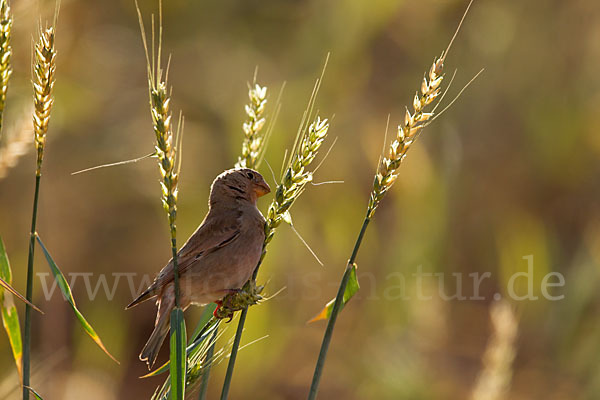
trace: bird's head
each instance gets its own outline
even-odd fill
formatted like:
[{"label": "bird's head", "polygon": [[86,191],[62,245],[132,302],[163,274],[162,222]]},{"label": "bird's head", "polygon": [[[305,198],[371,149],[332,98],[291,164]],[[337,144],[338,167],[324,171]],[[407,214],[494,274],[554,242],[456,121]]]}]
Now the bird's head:
[{"label": "bird's head", "polygon": [[213,204],[225,199],[246,200],[255,203],[258,198],[266,194],[270,193],[271,189],[261,174],[254,170],[247,168],[238,168],[228,170],[220,174],[214,181],[211,188],[210,203]]}]

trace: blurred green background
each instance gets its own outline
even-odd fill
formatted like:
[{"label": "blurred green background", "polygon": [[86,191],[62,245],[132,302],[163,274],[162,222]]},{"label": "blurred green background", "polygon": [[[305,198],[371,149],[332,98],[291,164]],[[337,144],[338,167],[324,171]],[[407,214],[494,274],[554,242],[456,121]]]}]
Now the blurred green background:
[{"label": "blurred green background", "polygon": [[[321,399],[468,399],[484,366],[482,356],[493,332],[488,313],[495,293],[505,294],[510,274],[528,269],[524,257],[532,254],[536,301],[512,301],[519,321],[509,399],[597,399],[600,388],[600,291],[600,162],[600,77],[600,3],[590,0],[476,1],[446,62],[447,74],[459,70],[445,103],[483,67],[485,72],[442,117],[430,126],[409,153],[398,180],[378,210],[358,258],[361,291],[339,318],[321,386]],[[345,183],[310,187],[291,210],[296,227],[326,265],[320,267],[288,226],[279,228],[259,277],[271,295],[286,286],[281,294],[250,311],[243,344],[268,336],[239,352],[230,399],[305,399],[325,324],[305,324],[333,295],[363,218],[388,119],[394,132],[431,62],[446,46],[466,6],[466,1],[324,0],[229,0],[214,2],[168,0],[164,2],[164,49],[172,55],[170,82],[173,87],[173,110],[183,110],[186,121],[178,223],[180,243],[192,233],[206,212],[209,184],[217,174],[233,165],[240,151],[248,83],[259,66],[258,82],[269,87],[269,114],[285,81],[281,111],[265,159],[278,172],[286,148],[290,148],[313,84],[329,51],[331,56],[317,104],[320,115],[332,118],[329,142],[339,139],[314,180],[341,180]],[[44,163],[38,231],[65,274],[80,273],[72,288],[78,305],[122,365],[114,365],[83,332],[57,291],[47,302],[41,282],[51,283],[49,275],[35,279],[35,301],[47,314],[34,316],[32,385],[47,399],[147,399],[162,380],[138,380],[146,369],[136,356],[152,330],[156,308],[149,303],[124,311],[133,296],[124,275],[110,300],[102,289],[91,300],[82,273],[88,274],[93,290],[103,273],[111,290],[118,273],[135,273],[136,291],[143,274],[156,274],[169,258],[167,222],[160,204],[157,165],[151,160],[71,177],[70,173],[90,166],[138,157],[152,151],[153,142],[148,103],[145,59],[133,0],[97,1],[63,0],[57,34],[58,59],[56,93]],[[35,160],[32,145],[0,182],[0,231],[11,258],[15,287],[24,292]],[[54,2],[13,1],[13,76],[10,83],[2,139],[3,146],[29,128],[31,39],[39,17],[52,19]],[[479,289],[484,300],[444,300],[438,293],[437,278],[423,281],[431,300],[416,300],[418,270],[444,273],[446,293],[457,292],[456,273],[463,277],[461,290],[467,296],[473,293],[471,273],[491,273]],[[0,398],[18,399],[18,380],[4,332],[0,336]],[[564,300],[545,301],[538,290],[543,276],[553,270],[564,275],[566,286],[550,291]],[[226,359],[213,369],[208,398],[219,395]],[[157,1],[140,1],[147,25]],[[187,311],[188,328],[193,328],[202,309]],[[225,346],[236,330],[233,321],[219,343]],[[50,272],[38,251],[35,272]],[[260,170],[273,183],[266,163]],[[258,202],[264,212],[271,198]]]}]

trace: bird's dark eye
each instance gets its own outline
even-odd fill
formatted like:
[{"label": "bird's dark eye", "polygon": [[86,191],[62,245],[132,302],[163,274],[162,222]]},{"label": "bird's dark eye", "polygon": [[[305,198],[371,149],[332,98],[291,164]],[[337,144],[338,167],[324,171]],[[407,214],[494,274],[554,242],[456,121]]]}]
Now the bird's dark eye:
[{"label": "bird's dark eye", "polygon": [[254,174],[251,172],[247,172],[246,176],[250,179],[252,179],[250,180],[254,179]]}]

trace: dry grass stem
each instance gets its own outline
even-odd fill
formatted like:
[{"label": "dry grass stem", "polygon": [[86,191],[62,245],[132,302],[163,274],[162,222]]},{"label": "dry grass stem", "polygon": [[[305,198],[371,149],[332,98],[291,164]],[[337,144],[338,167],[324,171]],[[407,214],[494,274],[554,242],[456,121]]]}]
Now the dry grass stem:
[{"label": "dry grass stem", "polygon": [[10,7],[7,0],[0,0],[0,133],[3,125],[3,114],[5,106],[6,96],[8,85],[8,81],[11,75],[12,71],[10,67],[10,60],[12,52],[10,44],[10,40],[12,24],[12,17]]},{"label": "dry grass stem", "polygon": [[505,301],[499,301],[492,305],[490,313],[493,330],[492,336],[483,356],[483,361],[484,367],[479,377],[471,396],[471,400],[500,400],[506,397],[509,387],[512,374],[512,363],[516,353],[515,344],[518,328],[518,321],[510,304]]},{"label": "dry grass stem", "polygon": [[33,86],[34,90],[34,108],[33,119],[35,146],[37,151],[37,164],[36,175],[41,176],[41,168],[51,110],[54,100],[52,96],[52,92],[55,81],[56,62],[55,35],[54,27],[51,26],[42,31],[40,26],[40,37],[35,45],[34,54]]},{"label": "dry grass stem", "polygon": [[400,165],[405,157],[408,150],[426,124],[433,116],[433,112],[426,112],[426,108],[434,103],[441,93],[440,87],[444,77],[443,73],[444,53],[439,58],[435,59],[429,71],[423,79],[420,90],[415,95],[412,106],[413,110],[412,113],[406,108],[404,123],[399,125],[396,137],[391,144],[387,156],[383,157],[379,165],[374,181],[368,207],[368,218],[372,217],[382,198],[391,187],[398,176],[397,171]]},{"label": "dry grass stem", "polygon": [[260,132],[264,126],[266,121],[263,116],[267,101],[266,97],[267,93],[267,88],[254,83],[254,86],[250,87],[249,92],[249,103],[244,107],[248,118],[243,125],[243,129],[245,137],[242,147],[242,154],[239,158],[235,166],[241,168],[256,168],[257,162],[261,154],[264,147],[265,136]]}]

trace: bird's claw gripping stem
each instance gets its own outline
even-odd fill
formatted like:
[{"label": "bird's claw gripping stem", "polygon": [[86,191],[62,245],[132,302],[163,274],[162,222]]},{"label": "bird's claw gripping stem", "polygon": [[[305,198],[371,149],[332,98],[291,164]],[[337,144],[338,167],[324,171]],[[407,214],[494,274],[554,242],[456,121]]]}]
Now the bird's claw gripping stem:
[{"label": "bird's claw gripping stem", "polygon": [[257,304],[262,298],[260,294],[264,288],[264,286],[258,286],[257,288],[255,281],[249,281],[240,289],[232,289],[228,290],[228,293],[223,299],[216,302],[217,306],[213,314],[216,318],[220,319],[229,318],[227,322],[231,321],[235,312],[243,309],[249,306]]}]

